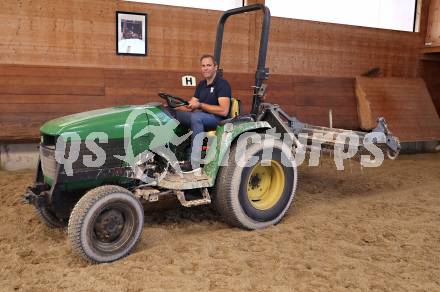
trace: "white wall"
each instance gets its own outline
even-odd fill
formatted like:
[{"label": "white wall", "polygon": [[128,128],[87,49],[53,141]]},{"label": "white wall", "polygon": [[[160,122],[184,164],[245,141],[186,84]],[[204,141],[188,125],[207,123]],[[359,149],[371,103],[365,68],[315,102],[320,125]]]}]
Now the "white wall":
[{"label": "white wall", "polygon": [[407,31],[413,31],[416,0],[320,0],[292,0],[288,1],[278,0],[266,0],[266,5],[270,8],[272,16],[327,22],[379,28]]},{"label": "white wall", "polygon": [[168,5],[198,8],[203,9],[222,10],[226,10],[234,8],[241,7],[243,2],[240,0],[226,0],[216,1],[208,0],[210,1],[204,0],[129,0],[127,1],[137,2],[150,3]]},{"label": "white wall", "polygon": [[38,147],[39,146],[36,142],[31,144],[0,144],[0,169],[5,170],[11,171],[27,169],[36,169],[38,161],[39,154]]}]

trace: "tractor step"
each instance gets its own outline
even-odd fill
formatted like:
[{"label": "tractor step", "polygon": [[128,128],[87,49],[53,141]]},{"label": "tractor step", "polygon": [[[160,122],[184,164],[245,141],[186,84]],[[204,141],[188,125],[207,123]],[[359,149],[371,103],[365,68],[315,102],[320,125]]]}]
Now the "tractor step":
[{"label": "tractor step", "polygon": [[186,207],[190,207],[202,205],[209,204],[211,203],[211,199],[207,188],[203,188],[202,190],[202,194],[203,198],[191,200],[187,200],[183,191],[175,191],[175,195],[176,194],[178,199],[182,206]]}]

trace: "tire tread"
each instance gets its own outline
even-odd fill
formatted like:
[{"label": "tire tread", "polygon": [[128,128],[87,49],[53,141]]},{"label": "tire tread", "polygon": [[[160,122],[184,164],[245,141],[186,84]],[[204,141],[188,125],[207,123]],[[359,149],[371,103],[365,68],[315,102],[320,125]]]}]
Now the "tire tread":
[{"label": "tire tread", "polygon": [[45,207],[40,207],[42,208],[35,208],[36,213],[40,221],[48,227],[52,229],[65,228],[67,225],[67,221],[60,220],[49,210]]},{"label": "tire tread", "polygon": [[[217,177],[216,184],[214,191],[214,200],[215,206],[225,222],[229,225],[243,229],[250,230],[268,227],[266,223],[262,224],[254,223],[250,224],[244,221],[239,217],[243,212],[237,204],[233,202],[233,196],[238,195],[239,189],[239,185],[234,185],[237,181],[234,175],[235,169],[237,167],[235,157],[237,147],[237,143],[233,143],[230,150],[227,167],[224,166],[220,167]],[[270,225],[277,224],[284,217],[292,203],[296,191],[298,175],[296,168],[294,165],[295,173],[292,192],[290,193],[291,198],[287,206],[276,219],[271,221]],[[281,147],[279,142],[277,147]],[[261,134],[255,133],[257,135]]]},{"label": "tire tread", "polygon": [[[99,262],[88,256],[82,245],[81,240],[81,230],[84,223],[85,214],[89,211],[92,206],[98,201],[109,194],[116,192],[124,193],[132,195],[128,190],[122,187],[115,185],[105,185],[93,189],[87,192],[74,207],[71,214],[68,225],[68,237],[72,246],[73,250],[85,259],[90,262],[95,263],[99,263]],[[136,244],[130,249],[125,253],[128,254],[133,250]]]}]

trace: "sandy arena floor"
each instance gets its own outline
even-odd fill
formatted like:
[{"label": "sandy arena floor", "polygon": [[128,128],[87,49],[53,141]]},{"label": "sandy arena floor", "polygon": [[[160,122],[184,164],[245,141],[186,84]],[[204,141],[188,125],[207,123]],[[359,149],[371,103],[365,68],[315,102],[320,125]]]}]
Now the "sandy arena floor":
[{"label": "sandy arena floor", "polygon": [[299,187],[294,205],[281,224],[265,230],[248,232],[226,226],[209,208],[179,209],[148,215],[140,243],[130,256],[112,264],[90,265],[72,253],[64,230],[50,230],[39,222],[32,207],[21,203],[21,195],[33,179],[33,172],[0,172],[0,291],[201,291],[440,291],[440,154],[402,156],[396,161],[387,161],[382,168],[363,169],[355,162],[347,163],[345,171],[339,172],[326,160],[321,167],[301,167]]}]

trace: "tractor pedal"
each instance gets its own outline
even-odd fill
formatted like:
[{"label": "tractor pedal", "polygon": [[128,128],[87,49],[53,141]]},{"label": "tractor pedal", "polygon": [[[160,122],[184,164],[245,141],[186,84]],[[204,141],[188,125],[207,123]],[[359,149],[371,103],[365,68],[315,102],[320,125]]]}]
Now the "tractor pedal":
[{"label": "tractor pedal", "polygon": [[203,188],[202,190],[202,194],[203,198],[199,199],[191,200],[187,200],[183,191],[175,191],[176,194],[178,199],[182,206],[186,207],[190,207],[208,204],[211,203],[211,199],[208,191],[207,188]]}]

